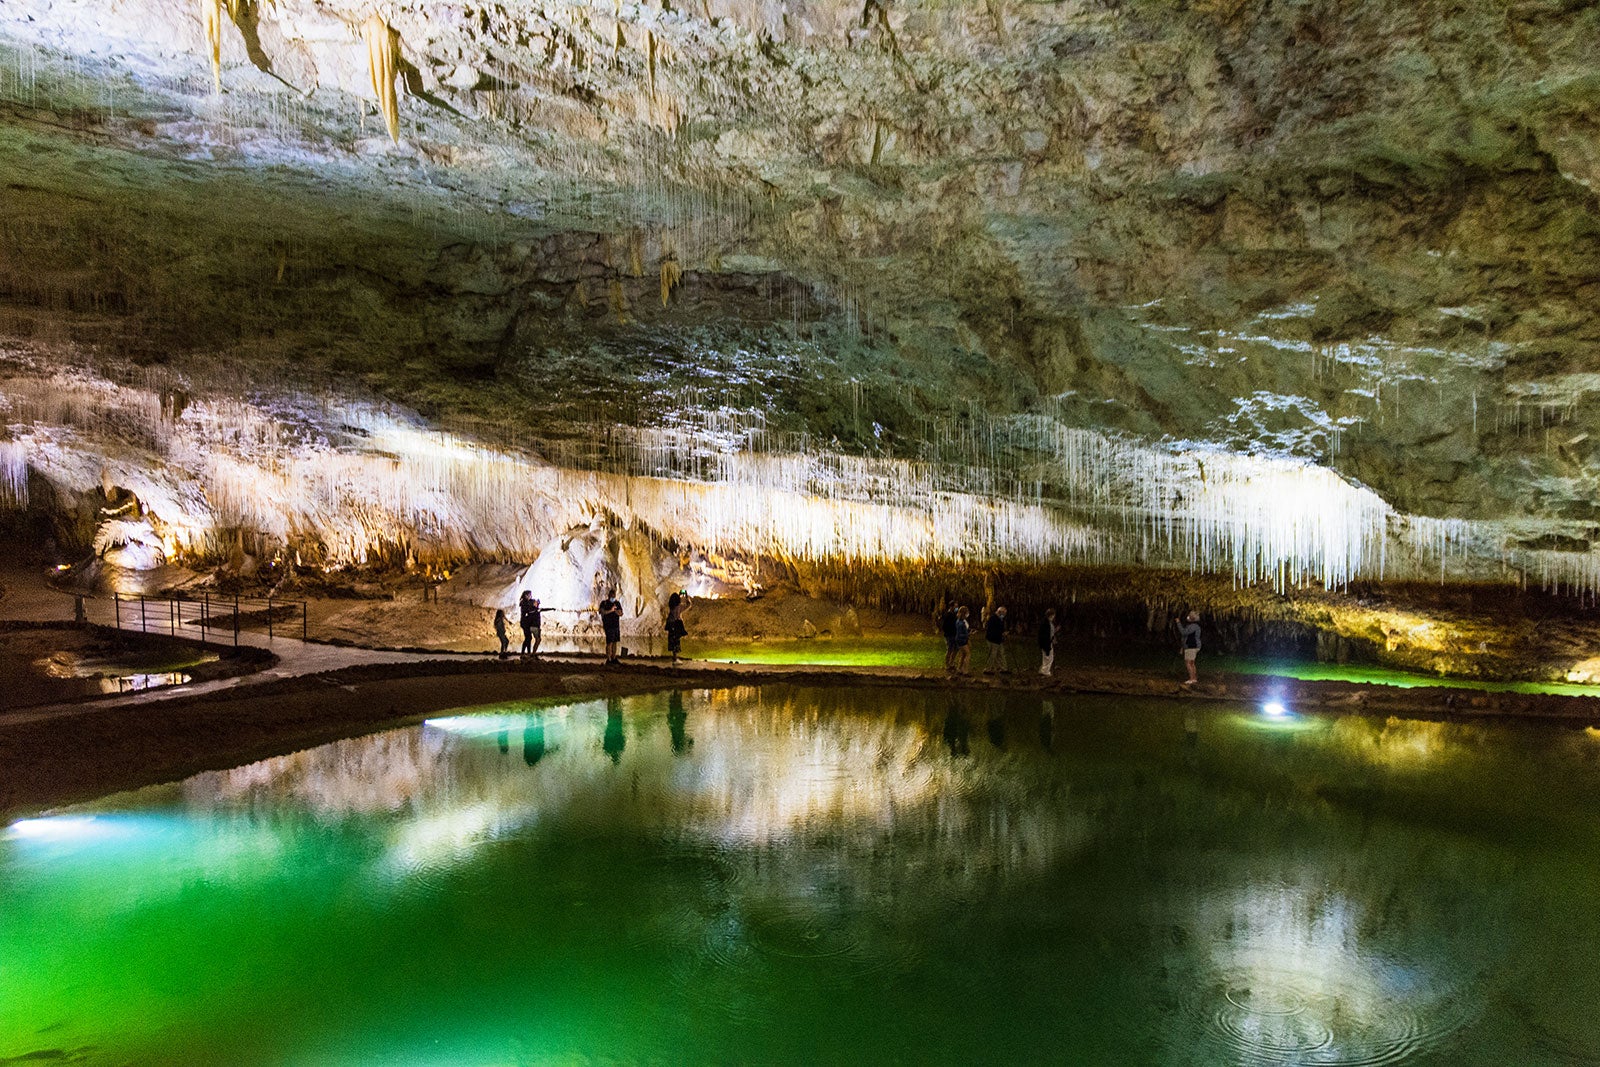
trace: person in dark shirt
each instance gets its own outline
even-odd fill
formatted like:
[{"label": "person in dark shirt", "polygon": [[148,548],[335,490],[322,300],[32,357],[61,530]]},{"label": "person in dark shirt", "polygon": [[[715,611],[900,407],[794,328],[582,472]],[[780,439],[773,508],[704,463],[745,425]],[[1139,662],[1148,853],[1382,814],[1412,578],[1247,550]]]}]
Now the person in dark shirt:
[{"label": "person in dark shirt", "polygon": [[500,608],[495,611],[493,623],[500,647],[499,652],[499,658],[504,659],[508,657],[509,643],[509,626],[505,610]]},{"label": "person in dark shirt", "polygon": [[531,591],[524,590],[519,601],[519,619],[524,637],[520,652],[523,656],[536,655],[541,641],[541,610],[539,600],[532,597]]},{"label": "person in dark shirt", "polygon": [[1047,610],[1045,617],[1040,622],[1037,638],[1041,654],[1041,665],[1039,671],[1041,676],[1049,677],[1052,673],[1056,644],[1059,628],[1056,622],[1056,612],[1053,608]]},{"label": "person in dark shirt", "polygon": [[614,592],[600,603],[599,610],[606,645],[605,660],[607,664],[620,662],[620,624],[622,613],[622,607],[620,601],[616,599]]},{"label": "person in dark shirt", "polygon": [[687,629],[683,617],[689,606],[689,600],[686,593],[679,591],[671,594],[668,603],[668,610],[665,627],[668,646],[674,665],[680,660],[682,638],[687,635]]},{"label": "person in dark shirt", "polygon": [[958,609],[954,632],[954,640],[956,647],[955,672],[966,675],[970,654],[970,625],[968,621],[969,611],[964,605]]},{"label": "person in dark shirt", "polygon": [[945,666],[948,671],[954,670],[956,655],[955,632],[957,617],[957,605],[950,603],[941,614],[939,622],[940,629],[946,643],[946,653]]},{"label": "person in dark shirt", "polygon": [[1198,612],[1190,611],[1179,629],[1182,653],[1188,673],[1184,686],[1197,684],[1197,658],[1201,645],[1201,629],[1199,623],[1200,616]]},{"label": "person in dark shirt", "polygon": [[984,673],[1009,673],[1004,642],[1006,629],[1006,608],[1001,606],[989,617],[985,629],[985,636],[988,648],[988,655]]}]

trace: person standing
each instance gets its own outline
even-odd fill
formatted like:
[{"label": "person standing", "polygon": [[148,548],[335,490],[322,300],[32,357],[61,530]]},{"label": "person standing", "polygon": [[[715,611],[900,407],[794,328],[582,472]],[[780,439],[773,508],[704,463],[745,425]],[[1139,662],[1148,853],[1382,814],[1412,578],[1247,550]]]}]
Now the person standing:
[{"label": "person standing", "polygon": [[600,603],[600,615],[605,641],[605,663],[610,664],[620,662],[620,624],[622,613],[622,605],[613,592]]},{"label": "person standing", "polygon": [[954,632],[955,651],[956,653],[954,671],[965,676],[967,672],[970,654],[970,625],[968,621],[969,609],[963,606],[958,609]]},{"label": "person standing", "polygon": [[1037,637],[1041,655],[1040,676],[1051,677],[1059,628],[1056,622],[1056,610],[1048,609],[1039,626]]},{"label": "person standing", "polygon": [[504,608],[497,608],[493,621],[494,629],[500,645],[499,658],[503,660],[508,657],[509,643],[509,625]]},{"label": "person standing", "polygon": [[524,656],[537,655],[541,641],[541,612],[539,600],[532,597],[531,591],[524,590],[519,601],[519,619],[524,637],[520,652]]},{"label": "person standing", "polygon": [[1010,673],[1006,660],[1006,650],[1004,645],[1006,628],[1006,608],[1001,606],[989,617],[985,629],[988,656],[984,673]]},{"label": "person standing", "polygon": [[671,654],[674,665],[678,664],[681,654],[681,641],[688,631],[682,617],[688,608],[688,596],[681,591],[672,593],[669,599],[666,626],[668,649]]},{"label": "person standing", "polygon": [[939,619],[940,629],[946,644],[945,669],[953,672],[956,658],[955,629],[958,605],[951,603],[946,606]]},{"label": "person standing", "polygon": [[1190,611],[1180,629],[1181,648],[1188,675],[1184,685],[1193,685],[1197,683],[1197,658],[1201,645],[1201,628],[1199,624],[1200,614],[1196,611]]}]

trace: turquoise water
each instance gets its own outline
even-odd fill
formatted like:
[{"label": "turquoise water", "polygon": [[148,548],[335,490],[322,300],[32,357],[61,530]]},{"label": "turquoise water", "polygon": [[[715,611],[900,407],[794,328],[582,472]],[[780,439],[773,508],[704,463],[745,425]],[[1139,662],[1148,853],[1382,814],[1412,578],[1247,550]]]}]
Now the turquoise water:
[{"label": "turquoise water", "polygon": [[[944,646],[939,637],[890,637],[755,641],[685,641],[685,653],[695,659],[717,662],[788,665],[905,667],[926,670],[943,670]],[[1201,658],[1202,673],[1231,673],[1377,684],[1407,688],[1423,686],[1476,689],[1481,691],[1600,696],[1600,686],[1549,682],[1495,682],[1451,678],[1360,664],[1342,664],[1205,654]],[[1067,646],[1058,652],[1057,669],[1064,671],[1076,666],[1128,667],[1185,678],[1181,657],[1137,649],[1109,654]],[[1038,651],[1029,640],[1017,639],[1006,645],[1012,673],[1037,671],[1040,661]],[[968,671],[982,673],[988,649],[980,639],[973,647]]]},{"label": "turquoise water", "polygon": [[0,830],[0,1061],[112,1064],[927,1063],[1544,1065],[1600,1058],[1600,975],[1591,958],[1600,933],[1600,739],[1580,730],[1285,716],[1142,701],[768,687],[564,704],[501,705],[117,797]]}]

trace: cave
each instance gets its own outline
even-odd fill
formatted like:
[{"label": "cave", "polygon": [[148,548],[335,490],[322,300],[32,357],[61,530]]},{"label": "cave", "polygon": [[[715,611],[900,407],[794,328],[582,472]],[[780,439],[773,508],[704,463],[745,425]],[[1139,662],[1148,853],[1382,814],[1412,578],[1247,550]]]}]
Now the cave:
[{"label": "cave", "polygon": [[[1168,827],[1235,817],[1230,788],[1309,819],[1309,864],[1340,862],[1349,817],[1384,823],[1372,847],[1399,862],[1420,844],[1392,826],[1410,796],[1433,821],[1472,820],[1450,789],[1496,791],[1492,814],[1563,821],[1584,810],[1600,689],[1600,96],[1592,58],[1600,7],[1586,0],[1346,0],[520,0],[505,4],[291,0],[9,0],[0,7],[0,661],[15,678],[0,712],[0,876],[41,843],[130,841],[181,806],[196,865],[235,846],[320,856],[337,843],[310,831],[267,840],[243,824],[251,804],[329,819],[413,805],[386,862],[454,879],[463,842],[527,842],[556,788],[510,775],[541,772],[655,843],[666,830],[595,776],[630,764],[667,811],[680,804],[693,867],[728,840],[741,893],[701,934],[722,946],[706,973],[732,996],[766,994],[716,968],[872,957],[874,972],[936,980],[898,955],[856,895],[903,894],[920,915],[992,884],[1020,901],[1086,824],[1147,814]],[[1262,862],[1277,890],[1250,882],[1250,857],[1229,850],[1206,901],[1150,904],[1170,943],[1129,950],[1179,991],[1140,1010],[1209,1020],[1192,1062],[1447,1062],[1484,1026],[1498,1063],[1600,1056],[1600,1034],[1563,1008],[1480,1014],[1454,977],[1526,933],[1490,905],[1517,895],[1506,877],[1463,906],[1492,927],[1468,952],[1421,951],[1407,937],[1445,937],[1451,869],[1406,875],[1418,912],[1393,918],[1394,885],[1374,866],[1325,892],[1281,849]],[[121,1044],[74,1020],[70,1039],[0,1028],[0,1062],[412,1062],[427,1027],[350,1031],[306,1005],[305,1044],[216,1036],[231,1010],[197,996],[205,1038],[187,1050],[155,1029]],[[440,1062],[920,1060],[916,1040],[882,1046],[842,1021],[835,1039],[638,1038],[567,1006],[538,1015],[559,1037],[520,1045],[477,1019]],[[1093,1026],[1060,1038],[1057,1055],[1086,1062],[1187,1062],[1177,1022],[1113,1055]],[[1167,753],[1127,720],[1147,713],[1181,741],[1215,738],[1230,766],[1281,750],[1290,766],[1218,784],[1200,747]],[[951,798],[954,823],[887,825],[863,796],[823,784],[807,809],[805,760],[821,781],[852,773],[885,810]],[[31,967],[15,989],[40,1027],[65,1010],[44,975],[54,957],[0,920]],[[903,834],[937,837],[938,886],[869,871]],[[1036,1025],[1010,1045],[953,1039],[942,1060],[1039,1059],[1047,1035]],[[684,786],[672,769],[710,761],[718,743],[772,771],[755,785],[723,768]],[[1337,949],[1394,920],[1393,962],[1362,969]],[[1512,786],[1521,759],[1564,778],[1559,811]],[[837,686],[888,687],[884,722],[842,705]],[[1087,781],[1088,809],[1039,799],[1070,782]],[[1107,702],[1117,741],[1066,696]],[[1044,767],[1073,723],[1074,771]],[[1201,941],[1227,962],[1182,980]],[[836,879],[820,876],[829,834],[843,834]],[[783,750],[787,730],[816,730],[809,753]],[[582,735],[606,765],[568,767]],[[1279,823],[1238,831],[1265,850]],[[483,996],[521,995],[508,975]]]}]

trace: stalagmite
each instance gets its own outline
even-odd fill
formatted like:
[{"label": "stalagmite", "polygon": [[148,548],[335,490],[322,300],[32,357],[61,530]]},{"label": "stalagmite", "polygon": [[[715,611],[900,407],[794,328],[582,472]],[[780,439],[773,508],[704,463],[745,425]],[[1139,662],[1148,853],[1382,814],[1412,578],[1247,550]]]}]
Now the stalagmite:
[{"label": "stalagmite", "polygon": [[221,89],[220,74],[221,70],[222,0],[200,0],[200,14],[214,76],[214,88],[219,94]]},{"label": "stalagmite", "polygon": [[399,116],[395,82],[398,74],[399,53],[397,35],[383,17],[376,12],[363,24],[362,31],[368,50],[369,69],[372,85],[392,139],[397,143],[399,139]]}]

